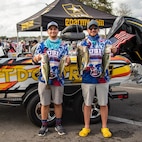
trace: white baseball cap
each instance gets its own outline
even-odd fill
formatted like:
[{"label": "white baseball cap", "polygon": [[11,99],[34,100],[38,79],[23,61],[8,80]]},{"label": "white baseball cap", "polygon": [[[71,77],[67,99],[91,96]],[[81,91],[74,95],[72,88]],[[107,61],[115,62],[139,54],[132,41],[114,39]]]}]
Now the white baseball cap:
[{"label": "white baseball cap", "polygon": [[58,29],[58,24],[56,22],[52,21],[48,23],[47,28],[48,29],[52,26],[56,26]]}]

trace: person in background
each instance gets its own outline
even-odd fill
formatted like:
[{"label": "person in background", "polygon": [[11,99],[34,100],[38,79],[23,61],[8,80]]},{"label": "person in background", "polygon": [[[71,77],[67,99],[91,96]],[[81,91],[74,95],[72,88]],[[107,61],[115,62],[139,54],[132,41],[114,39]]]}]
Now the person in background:
[{"label": "person in background", "polygon": [[0,48],[1,46],[4,47],[4,42],[3,44],[2,39],[0,39]]},{"label": "person in background", "polygon": [[66,133],[62,125],[62,104],[63,100],[64,84],[64,76],[63,74],[60,78],[59,73],[59,65],[60,61],[63,56],[66,56],[66,65],[69,65],[70,63],[70,59],[68,55],[68,49],[67,45],[62,42],[57,36],[59,31],[58,26],[59,25],[55,22],[53,21],[47,24],[47,32],[49,36],[44,42],[42,42],[37,46],[34,57],[33,58],[33,63],[37,63],[41,60],[42,54],[48,54],[50,62],[50,75],[48,83],[50,87],[50,89],[48,89],[43,78],[43,77],[42,73],[40,73],[38,86],[38,90],[40,98],[41,108],[41,119],[42,125],[39,131],[38,135],[40,136],[44,136],[48,131],[48,118],[49,108],[51,101],[51,95],[54,105],[54,110],[56,118],[56,122],[55,129],[58,133],[59,135],[63,135],[66,134]]},{"label": "person in background", "polygon": [[77,51],[77,41],[72,41],[71,46],[71,48],[69,52],[70,55],[76,55]]},{"label": "person in background", "polygon": [[17,54],[21,54],[21,53],[25,52],[26,47],[25,49],[26,42],[23,40],[21,40],[18,45],[16,50]]},{"label": "person in background", "polygon": [[16,45],[17,47],[16,43],[15,43],[9,39],[8,40],[7,38],[6,43],[4,47],[4,51],[6,56],[10,57],[10,58],[14,56],[12,55],[16,56],[14,55],[16,52]]},{"label": "person in background", "polygon": [[[81,40],[81,45],[84,46],[86,46],[89,51],[89,62],[86,68],[83,72],[82,77],[82,83],[81,85],[82,89],[82,93],[84,100],[85,105],[84,106],[84,120],[85,124],[81,131],[79,132],[79,136],[84,137],[86,137],[90,132],[90,122],[91,110],[91,106],[93,102],[95,91],[98,99],[98,103],[100,106],[101,122],[102,120],[101,134],[102,132],[103,137],[108,138],[112,136],[112,134],[109,129],[107,125],[108,113],[108,99],[109,83],[109,78],[108,69],[106,72],[104,77],[101,77],[102,65],[101,67],[102,62],[102,58],[104,53],[104,50],[107,44],[111,44],[111,42],[109,40],[101,39],[99,35],[98,36],[99,28],[98,23],[94,20],[92,20],[88,23],[87,28],[88,35],[82,42]],[[118,50],[112,47],[111,46],[110,52],[116,53],[115,52]]]},{"label": "person in background", "polygon": [[0,40],[0,57],[7,57],[7,54],[4,47],[4,44],[1,38]]},{"label": "person in background", "polygon": [[15,54],[16,50],[16,44],[10,40],[8,40],[7,43],[9,47],[9,51],[7,52],[12,53],[14,52]]},{"label": "person in background", "polygon": [[37,40],[33,40],[31,43],[31,54],[34,55],[37,47],[38,45],[38,41]]}]

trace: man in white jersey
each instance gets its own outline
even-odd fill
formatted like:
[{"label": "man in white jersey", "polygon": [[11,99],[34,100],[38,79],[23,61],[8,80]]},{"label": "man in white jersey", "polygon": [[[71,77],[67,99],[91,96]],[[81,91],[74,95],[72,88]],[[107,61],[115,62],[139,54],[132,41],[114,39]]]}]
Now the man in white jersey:
[{"label": "man in white jersey", "polygon": [[[101,76],[102,72],[102,59],[104,52],[104,50],[107,44],[111,44],[111,41],[103,39],[102,40],[98,34],[99,30],[99,28],[98,23],[94,20],[92,20],[88,23],[87,28],[88,35],[81,43],[82,46],[86,46],[89,51],[89,62],[86,68],[83,72],[82,77],[82,93],[84,100],[85,105],[84,106],[84,120],[85,124],[81,131],[79,132],[79,136],[84,137],[86,137],[90,132],[90,122],[91,110],[91,106],[93,102],[95,91],[98,99],[98,104],[100,105],[100,109],[102,124],[101,132],[102,132],[103,137],[108,138],[112,136],[112,134],[107,126],[108,110],[108,99],[109,83],[108,85],[109,77],[108,70],[106,70],[104,77]],[[118,50],[117,49],[113,48],[111,48],[110,52],[114,53]]]},{"label": "man in white jersey", "polygon": [[50,68],[50,76],[48,82],[50,89],[46,87],[45,81],[41,72],[40,71],[39,79],[38,90],[40,98],[41,108],[41,119],[42,125],[39,131],[38,135],[40,136],[44,136],[48,131],[48,118],[49,108],[51,101],[51,95],[54,105],[54,110],[56,118],[56,124],[55,129],[58,133],[59,135],[63,135],[65,134],[65,130],[63,129],[61,121],[62,115],[62,104],[63,100],[64,82],[64,77],[63,73],[62,76],[59,76],[60,71],[59,70],[59,63],[61,59],[63,56],[67,56],[66,61],[67,66],[70,62],[70,59],[68,55],[68,49],[67,45],[62,42],[57,36],[59,31],[58,29],[58,25],[56,22],[52,21],[53,22],[48,23],[47,28],[47,32],[49,36],[45,41],[40,43],[37,47],[35,52],[35,56],[33,58],[33,63],[39,63],[37,62],[41,60],[41,54],[48,54],[49,58]]}]

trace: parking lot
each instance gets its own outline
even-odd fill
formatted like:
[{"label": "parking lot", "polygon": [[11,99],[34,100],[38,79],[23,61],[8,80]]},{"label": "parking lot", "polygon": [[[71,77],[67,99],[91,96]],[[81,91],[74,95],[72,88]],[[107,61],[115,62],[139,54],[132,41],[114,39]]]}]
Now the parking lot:
[{"label": "parking lot", "polygon": [[80,130],[83,126],[84,125],[76,121],[74,114],[71,110],[64,110],[63,121],[64,126],[68,134],[64,136],[58,136],[54,129],[54,127],[49,128],[49,133],[44,137],[38,137],[37,133],[38,133],[39,128],[31,123],[29,119],[27,118],[25,110],[23,106],[18,107],[4,106],[0,106],[0,121],[1,119],[0,128],[0,142],[46,142],[44,141],[53,142],[141,142],[142,126],[142,115],[141,111],[142,105],[142,89],[140,85],[129,85],[125,84],[127,85],[121,85],[123,86],[112,88],[115,90],[125,90],[129,92],[129,99],[125,100],[110,100],[110,109],[109,114],[108,125],[111,130],[113,134],[113,137],[109,139],[104,139],[101,134],[100,131],[101,123],[93,124],[91,126],[91,130],[92,130],[89,136],[85,138],[82,138],[78,136],[79,129]]}]

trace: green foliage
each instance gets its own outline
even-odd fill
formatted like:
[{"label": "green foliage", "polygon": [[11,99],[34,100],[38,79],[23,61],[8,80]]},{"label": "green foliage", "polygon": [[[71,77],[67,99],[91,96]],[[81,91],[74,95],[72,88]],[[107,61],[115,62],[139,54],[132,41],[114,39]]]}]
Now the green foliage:
[{"label": "green foliage", "polygon": [[112,12],[112,2],[107,0],[77,0],[85,4],[86,5],[90,6],[96,9],[106,12],[111,14]]},{"label": "green foliage", "polygon": [[8,37],[4,36],[0,36],[0,39],[4,40],[5,39]]}]

